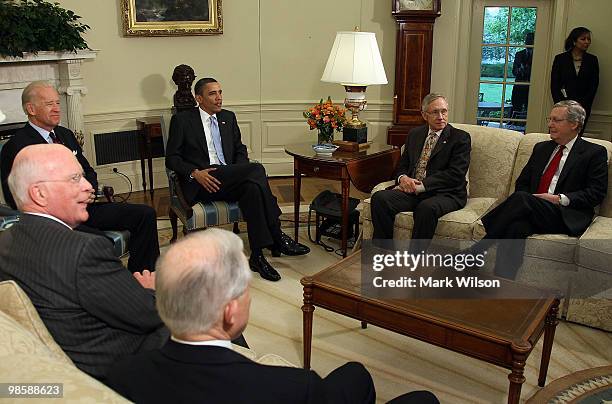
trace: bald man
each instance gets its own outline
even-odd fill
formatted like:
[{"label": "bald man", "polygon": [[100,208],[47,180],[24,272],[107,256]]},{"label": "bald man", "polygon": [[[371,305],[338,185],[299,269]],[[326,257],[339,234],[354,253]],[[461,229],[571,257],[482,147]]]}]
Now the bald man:
[{"label": "bald man", "polygon": [[83,169],[71,151],[62,144],[42,144],[24,147],[16,156],[7,181],[18,208],[24,213],[19,222],[4,232],[0,238],[0,280],[14,280],[26,292],[52,336],[79,369],[103,381],[108,367],[118,359],[125,355],[161,347],[169,335],[156,311],[154,291],[155,275],[147,271],[131,275],[114,255],[112,244],[102,236],[72,230],[89,218],[88,208],[92,187],[84,176]]}]

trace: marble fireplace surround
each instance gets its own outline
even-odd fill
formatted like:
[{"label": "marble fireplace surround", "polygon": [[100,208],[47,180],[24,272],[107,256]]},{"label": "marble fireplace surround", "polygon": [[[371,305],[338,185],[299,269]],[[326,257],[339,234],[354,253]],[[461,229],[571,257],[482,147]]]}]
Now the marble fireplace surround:
[{"label": "marble fireplace surround", "polygon": [[[81,98],[87,94],[87,89],[83,84],[83,79],[81,73],[81,66],[83,62],[95,59],[97,51],[89,50],[81,50],[77,52],[60,52],[40,51],[36,55],[26,53],[23,58],[13,57],[0,57],[0,125],[15,124],[25,122],[27,118],[21,107],[21,94],[23,90],[30,82],[38,80],[46,80],[53,84],[58,89],[62,106],[62,125],[67,127],[74,131],[77,136],[82,138],[84,131],[84,121]],[[91,151],[91,147],[85,138],[84,152]]]}]

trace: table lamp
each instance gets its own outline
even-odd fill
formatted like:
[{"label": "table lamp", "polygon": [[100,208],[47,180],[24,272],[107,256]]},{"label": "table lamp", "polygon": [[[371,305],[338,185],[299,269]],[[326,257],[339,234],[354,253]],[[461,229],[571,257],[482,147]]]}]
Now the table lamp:
[{"label": "table lamp", "polygon": [[388,84],[374,32],[360,32],[357,27],[354,31],[347,31],[337,32],[321,81],[325,82],[338,83],[344,86],[346,91],[345,105],[347,109],[351,111],[351,119],[345,124],[343,132],[343,140],[361,143],[367,142],[367,127],[365,123],[359,120],[358,113],[365,108],[367,103],[365,94],[367,85]]}]

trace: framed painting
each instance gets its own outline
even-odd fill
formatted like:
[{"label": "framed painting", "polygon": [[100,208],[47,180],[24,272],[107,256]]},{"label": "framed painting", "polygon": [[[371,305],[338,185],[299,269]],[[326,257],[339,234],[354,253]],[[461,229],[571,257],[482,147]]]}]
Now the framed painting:
[{"label": "framed painting", "polygon": [[121,0],[124,32],[126,36],[173,36],[196,35],[211,35],[222,34],[223,30],[222,7],[222,0]]}]

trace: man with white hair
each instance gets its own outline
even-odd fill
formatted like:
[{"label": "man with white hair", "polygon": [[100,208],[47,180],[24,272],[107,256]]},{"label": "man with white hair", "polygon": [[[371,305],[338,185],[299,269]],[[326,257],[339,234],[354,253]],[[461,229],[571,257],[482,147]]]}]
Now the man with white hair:
[{"label": "man with white hair", "polygon": [[8,204],[15,207],[13,199],[7,180],[17,153],[26,146],[36,144],[61,144],[70,150],[76,157],[84,172],[85,179],[92,185],[87,202],[88,219],[76,229],[103,235],[102,230],[128,230],[130,234],[128,269],[133,272],[139,272],[145,269],[152,270],[159,253],[156,212],[152,207],[143,204],[95,202],[95,191],[98,187],[97,174],[85,157],[72,131],[59,125],[61,114],[59,94],[51,84],[45,81],[36,81],[29,84],[22,92],[22,107],[28,118],[28,122],[2,147],[0,162],[0,174],[4,196]]},{"label": "man with white hair", "polygon": [[[109,373],[108,384],[125,397],[136,402],[189,402],[202,401],[216,403],[374,403],[375,391],[371,377],[363,365],[352,361],[335,370],[323,379],[313,371],[299,368],[263,365],[252,361],[232,350],[230,340],[240,334],[247,326],[250,304],[249,283],[251,275],[241,239],[231,232],[214,228],[192,234],[171,246],[158,262],[156,273],[157,307],[161,317],[171,332],[171,340],[161,349],[127,358],[113,367]],[[437,399],[430,392],[414,392],[399,398],[397,402],[436,403]]]},{"label": "man with white hair", "polygon": [[16,155],[8,182],[18,208],[23,212],[19,222],[4,232],[0,238],[0,281],[13,280],[25,291],[54,339],[79,369],[103,381],[108,367],[123,355],[161,347],[170,335],[156,312],[154,291],[155,275],[148,271],[138,272],[132,275],[113,254],[113,246],[102,236],[72,230],[88,219],[88,205],[92,189],[91,184],[85,179],[82,167],[70,150],[62,145],[39,144],[25,147]]},{"label": "man with white hair", "polygon": [[525,239],[533,234],[566,234],[577,238],[589,227],[594,215],[594,208],[602,202],[607,192],[608,177],[607,154],[605,147],[588,141],[578,136],[584,123],[586,115],[584,108],[577,102],[572,100],[565,100],[555,104],[547,120],[551,140],[536,144],[527,163],[516,180],[515,192],[482,218],[486,233],[485,237],[472,248],[477,253],[487,248],[497,240],[503,239],[497,250],[495,271],[497,275],[513,279],[522,263],[525,247]]}]

